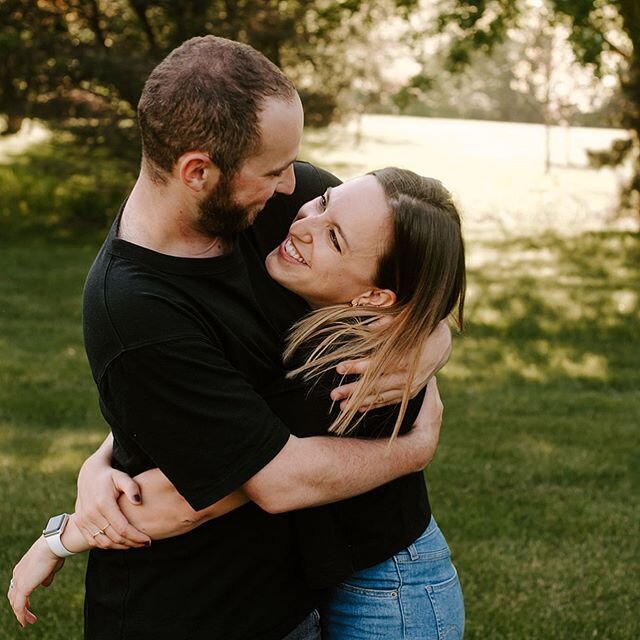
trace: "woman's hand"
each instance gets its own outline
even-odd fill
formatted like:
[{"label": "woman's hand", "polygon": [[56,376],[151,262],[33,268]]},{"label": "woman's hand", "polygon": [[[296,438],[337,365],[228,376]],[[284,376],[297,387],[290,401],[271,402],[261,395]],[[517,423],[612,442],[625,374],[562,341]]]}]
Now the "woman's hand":
[{"label": "woman's hand", "polygon": [[48,586],[53,582],[56,572],[62,568],[65,561],[51,552],[44,538],[40,536],[14,568],[7,596],[17,620],[23,628],[36,623],[38,618],[30,611],[30,596],[38,586]]},{"label": "woman's hand", "polygon": [[113,443],[112,436],[109,436],[97,451],[85,461],[81,468],[78,478],[78,490],[75,508],[76,512],[76,522],[88,545],[105,549],[116,549],[139,548],[151,543],[150,537],[131,525],[118,506],[118,498],[123,494],[131,505],[140,505],[142,501],[140,489],[136,483],[129,475],[111,468],[111,455]]},{"label": "woman's hand", "polygon": [[[411,398],[415,396],[446,363],[450,357],[452,346],[451,332],[446,321],[442,321],[429,337],[422,347],[420,360],[411,387]],[[401,401],[408,375],[408,368],[406,364],[401,370],[388,372],[378,378],[372,388],[371,394],[366,397],[364,405],[360,407],[360,411],[396,404]],[[337,373],[342,375],[351,374],[363,375],[369,365],[369,359],[345,361],[336,366]],[[357,382],[353,382],[336,388],[331,393],[331,399],[335,402],[340,401],[340,408],[344,410]]]},{"label": "woman's hand", "polygon": [[145,498],[143,506],[133,506],[122,494],[118,502],[125,516],[154,540],[158,540],[187,533],[205,522],[224,515],[250,501],[242,490],[237,490],[201,511],[194,510],[160,469],[155,468],[139,474],[135,478]]},{"label": "woman's hand", "polygon": [[420,471],[430,464],[436,452],[438,446],[444,409],[437,385],[437,380],[434,375],[428,382],[425,395],[418,415],[411,431],[403,438],[412,439],[417,463],[416,471]]}]

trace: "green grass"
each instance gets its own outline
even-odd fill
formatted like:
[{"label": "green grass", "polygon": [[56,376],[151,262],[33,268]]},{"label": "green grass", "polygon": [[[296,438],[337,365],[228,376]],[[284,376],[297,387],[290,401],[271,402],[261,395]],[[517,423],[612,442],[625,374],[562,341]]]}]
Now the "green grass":
[{"label": "green grass", "polygon": [[[454,356],[439,379],[446,410],[440,449],[427,474],[434,512],[449,540],[462,581],[467,608],[467,639],[581,640],[587,638],[634,640],[640,637],[639,525],[640,387],[640,235],[626,232],[579,232],[566,238],[548,231],[529,238],[505,234],[505,226],[477,216],[495,210],[493,195],[501,202],[500,216],[512,216],[506,231],[519,227],[520,219],[543,223],[554,218],[535,217],[540,200],[529,192],[518,193],[519,200],[511,201],[503,189],[462,189],[479,170],[459,169],[457,147],[450,181],[458,177],[463,200],[467,200],[469,284],[466,333],[455,340]],[[0,496],[0,585],[8,585],[11,569],[52,513],[73,508],[76,470],[106,433],[82,345],[80,307],[82,284],[97,248],[98,229],[115,210],[130,183],[130,164],[91,154],[91,167],[86,167],[87,151],[57,139],[0,168]],[[36,592],[32,604],[41,621],[22,635],[7,605],[0,606],[0,640],[22,637],[56,640],[81,638],[84,558],[71,558],[51,588]],[[388,149],[405,153],[406,141],[356,149],[347,139],[333,138],[329,150],[342,149],[352,164],[333,164],[333,170],[343,175],[395,162],[422,171],[423,154],[416,144],[411,158],[388,158]],[[573,194],[565,193],[579,211],[601,193],[589,187],[595,172],[583,172]],[[552,175],[542,195],[549,212],[558,209],[551,186],[559,174]],[[440,148],[432,144],[426,148],[446,171],[446,145]],[[310,156],[326,166],[325,146],[311,142]]]},{"label": "green grass", "polygon": [[[640,406],[638,271],[640,237],[626,233],[592,233],[564,240],[554,236],[471,243],[466,335],[457,339],[453,359],[441,377],[441,391],[447,408],[441,447],[428,475],[434,512],[449,539],[464,588],[467,610],[467,638],[533,639],[638,638],[640,628],[634,605],[640,598],[638,552],[638,470]],[[105,433],[81,343],[80,300],[83,279],[96,247],[25,242],[0,245],[0,336],[0,515],[3,525],[0,537],[0,584],[8,584],[11,566],[28,546],[49,514],[73,506],[75,470]],[[32,600],[41,621],[27,633],[31,638],[80,638],[83,559],[72,558],[51,589],[39,591]],[[6,605],[0,609],[0,639],[20,637]]]},{"label": "green grass", "polygon": [[451,543],[465,592],[468,620],[468,638],[638,638],[640,634],[636,606],[640,597],[638,548],[640,384],[639,239],[636,234],[593,233],[566,239],[548,236],[534,240],[518,239],[472,246],[475,267],[470,269],[469,323],[440,384],[447,412],[442,446],[428,475],[435,512]]}]

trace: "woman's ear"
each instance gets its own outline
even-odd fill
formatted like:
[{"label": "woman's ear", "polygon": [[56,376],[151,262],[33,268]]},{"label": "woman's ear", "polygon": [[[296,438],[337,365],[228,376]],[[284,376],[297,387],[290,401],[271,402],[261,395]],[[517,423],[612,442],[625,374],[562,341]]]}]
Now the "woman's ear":
[{"label": "woman's ear", "polygon": [[195,192],[208,191],[215,187],[220,177],[220,169],[214,164],[206,153],[195,151],[185,152],[178,160],[176,168],[180,182]]},{"label": "woman's ear", "polygon": [[392,291],[388,289],[373,289],[358,296],[351,301],[351,306],[366,306],[385,307],[392,306],[396,301],[396,294]]}]

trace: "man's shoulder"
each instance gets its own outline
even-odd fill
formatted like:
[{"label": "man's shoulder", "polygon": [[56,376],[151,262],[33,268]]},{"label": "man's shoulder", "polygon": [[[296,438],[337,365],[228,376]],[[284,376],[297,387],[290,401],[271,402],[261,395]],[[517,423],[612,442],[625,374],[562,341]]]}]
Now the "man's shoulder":
[{"label": "man's shoulder", "polygon": [[324,188],[325,189],[329,186],[338,186],[342,181],[330,172],[306,161],[297,161],[293,164],[296,177],[296,191],[300,190]]},{"label": "man's shoulder", "polygon": [[94,341],[102,345],[109,341],[114,349],[123,350],[152,342],[159,342],[185,336],[207,335],[212,331],[196,317],[187,292],[180,287],[166,274],[134,261],[124,259],[103,248],[90,271],[85,284],[83,306],[83,323],[88,350]]}]

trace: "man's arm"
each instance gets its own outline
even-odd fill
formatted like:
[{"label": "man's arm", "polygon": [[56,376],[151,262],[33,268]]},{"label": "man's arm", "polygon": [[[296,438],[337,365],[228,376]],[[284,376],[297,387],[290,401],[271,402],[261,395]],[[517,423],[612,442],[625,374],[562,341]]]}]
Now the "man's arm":
[{"label": "man's arm", "polygon": [[[85,543],[103,548],[124,548],[120,545],[138,546],[110,532],[111,527],[95,538],[85,532],[99,530],[115,511],[153,539],[169,537],[190,531],[204,522],[225,514],[251,499],[265,510],[273,513],[328,503],[357,495],[405,474],[424,468],[434,455],[438,443],[442,414],[442,407],[435,377],[429,385],[413,430],[389,444],[388,440],[360,440],[352,438],[318,437],[300,439],[292,436],[277,456],[238,490],[212,505],[199,511],[194,510],[159,469],[153,469],[137,476],[132,480],[142,496],[142,502],[134,502],[122,494],[117,504],[111,492],[111,481],[106,492],[98,488],[97,494],[104,494],[98,505],[92,505],[90,516],[78,511],[74,518],[75,525],[85,533]],[[103,451],[101,456],[98,452],[85,464],[78,483],[79,493],[96,492],[96,486],[100,487],[109,471]],[[91,504],[91,500],[84,499],[82,504]]]},{"label": "man's arm", "polygon": [[408,435],[397,438],[390,442],[386,440],[360,440],[353,438],[312,437],[308,438],[291,437],[287,444],[275,458],[243,485],[248,497],[266,511],[276,513],[338,501],[363,493],[404,475],[421,470],[431,461],[438,444],[443,408],[434,376],[428,384],[425,398],[414,428]]}]

